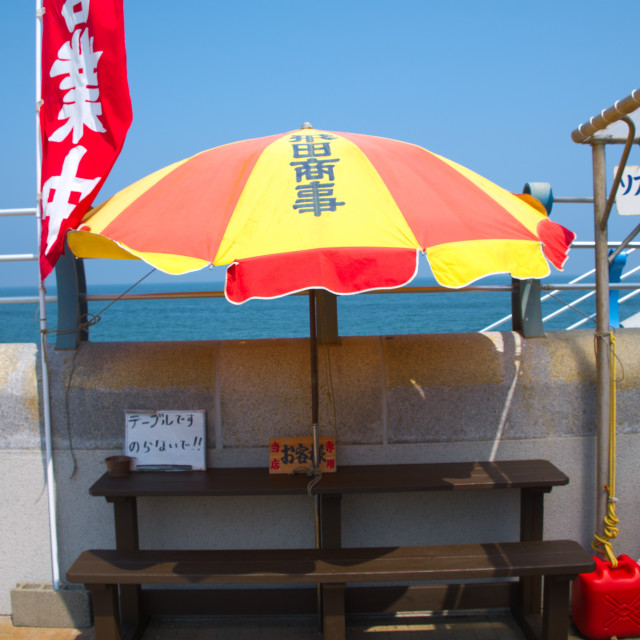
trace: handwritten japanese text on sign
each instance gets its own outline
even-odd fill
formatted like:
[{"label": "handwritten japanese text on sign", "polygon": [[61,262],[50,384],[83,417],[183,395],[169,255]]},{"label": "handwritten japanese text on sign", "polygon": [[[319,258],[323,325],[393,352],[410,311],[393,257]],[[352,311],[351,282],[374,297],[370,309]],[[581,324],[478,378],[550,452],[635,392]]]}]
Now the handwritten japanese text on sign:
[{"label": "handwritten japanese text on sign", "polygon": [[163,410],[151,411],[141,410],[139,411],[125,411],[125,454],[134,458],[135,466],[152,465],[189,465],[194,469],[206,469],[205,410],[180,411],[176,410]]},{"label": "handwritten japanese text on sign", "polygon": [[[310,436],[300,438],[270,438],[269,453],[269,473],[274,474],[291,474],[299,472],[305,472],[313,467],[313,440]],[[336,450],[335,439],[330,437],[319,437],[319,468],[323,473],[336,471]]]}]

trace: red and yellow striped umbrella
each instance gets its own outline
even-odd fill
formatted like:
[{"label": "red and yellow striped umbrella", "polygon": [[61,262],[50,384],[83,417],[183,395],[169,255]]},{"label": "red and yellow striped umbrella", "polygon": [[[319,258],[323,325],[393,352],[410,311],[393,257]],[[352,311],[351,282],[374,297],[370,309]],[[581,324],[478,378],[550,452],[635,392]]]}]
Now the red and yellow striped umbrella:
[{"label": "red and yellow striped umbrella", "polygon": [[468,169],[413,144],[366,135],[306,129],[216,147],[157,171],[128,187],[88,213],[77,231],[69,232],[69,247],[79,257],[124,257],[141,259],[163,271],[177,275],[213,265],[229,265],[225,289],[228,300],[239,303],[252,298],[273,298],[304,289],[321,288],[340,294],[403,286],[416,276],[419,252],[424,252],[438,283],[457,289],[489,274],[509,273],[516,278],[540,278],[549,274],[548,261],[561,270],[575,234],[550,220],[535,198],[513,195]]}]

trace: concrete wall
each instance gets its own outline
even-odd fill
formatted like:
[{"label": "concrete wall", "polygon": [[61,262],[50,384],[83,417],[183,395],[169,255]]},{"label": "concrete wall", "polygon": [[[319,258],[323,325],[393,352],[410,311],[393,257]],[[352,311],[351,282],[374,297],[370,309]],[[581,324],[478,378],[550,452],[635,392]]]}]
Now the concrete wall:
[{"label": "concrete wall", "polygon": [[[595,376],[592,332],[550,332],[546,338],[525,340],[510,332],[342,338],[341,344],[320,348],[321,434],[337,436],[339,464],[528,458],[549,458],[571,477],[570,486],[557,488],[546,498],[546,537],[571,537],[589,546],[594,527],[594,452]],[[114,546],[112,508],[105,500],[88,496],[88,488],[105,470],[104,457],[122,450],[125,409],[206,409],[210,466],[267,466],[269,437],[280,435],[309,435],[310,409],[309,348],[305,339],[160,343],[87,343],[75,352],[49,351],[61,574],[83,548]],[[0,504],[0,614],[11,613],[9,592],[19,582],[50,582],[48,518],[39,401],[39,355],[34,344],[0,344],[0,471],[4,498]],[[495,540],[514,536],[518,525],[517,494],[509,492],[352,496],[344,498],[343,536],[346,544],[389,544]],[[146,546],[219,547],[313,545],[313,508],[309,498],[141,499],[141,543]],[[636,489],[640,451],[640,330],[628,329],[617,332],[617,352],[623,377],[618,389],[618,513],[621,531],[613,550],[640,557],[640,498]]]}]

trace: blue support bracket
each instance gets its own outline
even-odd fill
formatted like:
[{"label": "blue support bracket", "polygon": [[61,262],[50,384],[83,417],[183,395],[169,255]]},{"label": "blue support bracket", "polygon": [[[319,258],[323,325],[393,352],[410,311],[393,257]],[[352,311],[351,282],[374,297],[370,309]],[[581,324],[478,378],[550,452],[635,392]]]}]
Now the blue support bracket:
[{"label": "blue support bracket", "polygon": [[542,318],[539,283],[539,280],[532,279],[524,280],[520,280],[513,278],[512,283],[511,309],[512,315],[512,330],[519,332],[524,338],[541,337],[545,337]]},{"label": "blue support bracket", "polygon": [[[627,260],[628,255],[628,251],[621,251],[614,259],[609,266],[609,284],[617,284],[621,282],[621,276]],[[620,328],[619,301],[619,289],[609,289],[609,326],[612,328]],[[610,256],[613,251],[613,249],[609,252]]]},{"label": "blue support bracket", "polygon": [[[522,280],[512,279],[512,295],[511,299],[512,315],[512,330],[518,332],[526,338],[545,336],[542,318],[539,281],[532,279]],[[523,193],[533,196],[543,204],[548,215],[550,214],[553,204],[553,192],[549,183],[539,182],[529,182],[524,185]]]},{"label": "blue support bracket", "polygon": [[545,208],[548,216],[550,215],[553,204],[553,194],[551,186],[549,183],[541,182],[527,182],[523,188],[523,193],[533,196],[542,203]]},{"label": "blue support bracket", "polygon": [[65,246],[65,252],[59,259],[55,267],[57,287],[58,305],[58,319],[56,343],[56,349],[63,350],[74,350],[84,341],[88,340],[88,329],[81,324],[86,322],[88,314],[86,298],[86,282],[83,261],[74,257],[72,253]]}]

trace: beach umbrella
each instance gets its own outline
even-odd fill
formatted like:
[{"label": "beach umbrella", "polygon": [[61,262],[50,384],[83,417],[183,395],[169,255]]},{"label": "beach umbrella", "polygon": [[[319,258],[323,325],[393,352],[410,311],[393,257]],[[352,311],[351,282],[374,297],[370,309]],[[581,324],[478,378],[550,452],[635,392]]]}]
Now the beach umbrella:
[{"label": "beach umbrella", "polygon": [[[140,259],[167,273],[182,274],[214,265],[228,265],[224,295],[235,304],[254,298],[273,298],[308,289],[312,305],[316,288],[340,294],[399,287],[411,281],[417,273],[419,253],[424,253],[438,283],[456,289],[489,274],[508,273],[519,279],[545,277],[549,272],[549,262],[561,270],[574,234],[548,218],[543,206],[531,196],[514,195],[461,165],[413,144],[374,136],[318,130],[305,123],[300,130],[223,145],[170,165],[136,182],[87,213],[78,229],[68,233],[68,246],[77,257]],[[312,325],[312,422],[317,436],[317,356],[314,363],[315,329]]]}]

